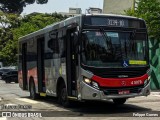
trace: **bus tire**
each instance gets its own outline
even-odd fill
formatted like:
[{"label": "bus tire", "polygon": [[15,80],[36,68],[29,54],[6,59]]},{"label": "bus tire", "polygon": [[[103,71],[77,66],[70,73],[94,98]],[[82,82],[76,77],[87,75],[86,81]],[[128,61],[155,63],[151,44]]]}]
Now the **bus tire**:
[{"label": "bus tire", "polygon": [[18,80],[16,80],[15,83],[18,83]]},{"label": "bus tire", "polygon": [[121,105],[125,103],[127,99],[125,98],[116,98],[118,99],[113,99],[114,104],[119,105]]},{"label": "bus tire", "polygon": [[58,102],[63,106],[66,107],[70,107],[71,105],[71,104],[67,97],[67,90],[65,85],[63,83],[59,88]]},{"label": "bus tire", "polygon": [[36,92],[35,85],[33,80],[31,80],[30,85],[30,90],[29,88],[30,92],[30,98],[34,100],[38,98],[39,96]]},{"label": "bus tire", "polygon": [[7,80],[5,80],[5,83],[9,83],[9,81]]}]

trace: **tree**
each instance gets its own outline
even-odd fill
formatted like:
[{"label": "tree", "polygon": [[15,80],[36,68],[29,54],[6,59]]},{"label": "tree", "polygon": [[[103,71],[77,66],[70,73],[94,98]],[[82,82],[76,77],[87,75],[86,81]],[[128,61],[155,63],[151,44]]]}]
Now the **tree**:
[{"label": "tree", "polygon": [[160,26],[160,2],[157,0],[139,0],[139,2],[137,2],[137,6],[138,5],[135,9],[136,10],[130,9],[126,11],[125,11],[127,15],[135,16],[141,18],[143,18],[146,22],[149,34],[149,37],[153,39],[159,39],[160,37],[160,28],[159,30]]},{"label": "tree", "polygon": [[7,14],[0,12],[0,51],[6,44],[6,43],[9,39],[13,39],[13,35],[11,30],[12,28],[16,28],[18,27],[20,23],[20,19],[21,19],[19,15],[13,14]]},{"label": "tree", "polygon": [[0,61],[6,61],[6,59],[3,59],[4,57],[3,51],[8,52],[12,52],[14,55],[14,51],[16,50],[10,49],[9,49],[7,45],[9,42],[12,47],[13,43],[12,45],[11,40],[13,40],[13,35],[12,30],[13,28],[17,28],[20,24],[21,17],[19,15],[15,14],[8,14],[1,12],[0,13]]},{"label": "tree", "polygon": [[[15,25],[17,22],[14,22],[15,20],[9,18],[12,16],[6,15],[9,17],[7,17],[6,21],[8,22],[4,23],[9,25],[7,25],[3,28],[6,29],[7,29],[7,32],[6,30],[4,35],[3,33],[0,37],[0,57],[3,61],[5,65],[15,65],[17,62],[17,57],[18,51],[17,53],[18,47],[18,39],[23,36],[38,30],[43,28],[48,25],[52,24],[61,20],[65,19],[64,17],[56,13],[51,14],[33,13],[28,15],[23,17],[23,18],[19,16],[20,17],[15,17],[19,20],[17,20],[19,24]],[[7,19],[11,19],[9,21]],[[3,30],[4,29],[2,28],[1,30]],[[12,26],[11,24],[12,23]]]},{"label": "tree", "polygon": [[6,13],[14,13],[19,14],[23,12],[23,8],[27,5],[32,4],[36,2],[38,4],[44,4],[48,2],[48,0],[1,0],[0,3],[0,10]]},{"label": "tree", "polygon": [[18,28],[14,29],[13,30],[14,35],[14,39],[18,40],[18,38],[33,32],[43,28],[47,26],[48,25],[52,24],[61,20],[66,19],[61,15],[56,13],[55,15],[55,13],[51,14],[35,13],[34,13],[24,16],[20,23],[20,26]]}]

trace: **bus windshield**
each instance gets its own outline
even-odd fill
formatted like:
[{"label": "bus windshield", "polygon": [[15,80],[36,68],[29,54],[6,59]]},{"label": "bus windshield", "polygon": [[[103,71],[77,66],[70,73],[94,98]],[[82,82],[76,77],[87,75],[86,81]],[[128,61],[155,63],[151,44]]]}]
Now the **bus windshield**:
[{"label": "bus windshield", "polygon": [[[136,66],[140,66],[148,64],[147,59],[147,36],[145,32],[144,33],[140,32],[139,33],[135,31],[122,32],[118,31],[102,31],[100,30],[94,31],[88,30],[90,31],[83,31],[82,34],[82,62],[84,65],[98,67],[119,67]],[[126,65],[123,64],[125,63]]]}]

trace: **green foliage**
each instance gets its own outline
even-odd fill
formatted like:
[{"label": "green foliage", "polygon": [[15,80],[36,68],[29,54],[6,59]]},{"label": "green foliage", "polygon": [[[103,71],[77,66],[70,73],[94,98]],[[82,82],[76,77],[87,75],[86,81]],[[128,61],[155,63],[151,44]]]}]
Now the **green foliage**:
[{"label": "green foliage", "polygon": [[56,13],[50,14],[33,13],[29,15],[23,17],[11,14],[4,14],[5,16],[5,20],[3,20],[3,16],[0,20],[0,22],[4,24],[4,26],[1,26],[0,31],[1,32],[3,32],[0,35],[0,61],[2,61],[7,65],[12,65],[17,63],[17,55],[18,43],[18,39],[23,36],[38,30],[43,28],[48,25],[52,24],[61,20],[65,19],[64,17]]},{"label": "green foliage", "polygon": [[136,14],[134,10],[135,9],[130,8],[127,10],[125,10],[125,14],[129,16],[137,16],[134,14]]},{"label": "green foliage", "polygon": [[[5,61],[6,63],[12,59],[13,61],[13,56],[14,57],[16,56],[12,55],[13,54],[15,53],[15,49],[13,49],[14,47],[13,45],[15,44],[12,43],[13,37],[12,29],[15,28],[17,28],[19,26],[20,22],[21,19],[19,15],[13,14],[7,14],[0,12],[0,61]],[[9,55],[8,52],[11,52],[11,55],[12,58],[10,58],[6,55]],[[7,44],[10,44],[8,47]],[[9,59],[6,59],[7,58]]]},{"label": "green foliage", "polygon": [[128,15],[133,16],[135,16],[141,18],[143,18],[146,22],[149,34],[149,37],[152,39],[159,39],[160,37],[160,28],[159,30],[160,26],[160,2],[157,0],[139,0],[138,4],[137,2],[138,5],[135,10],[132,10],[130,9],[124,12]]},{"label": "green foliage", "polygon": [[48,0],[1,0],[0,3],[0,10],[6,13],[17,13],[18,14],[22,13],[23,9],[26,5],[35,3],[36,2],[38,4],[44,4],[48,2]]}]

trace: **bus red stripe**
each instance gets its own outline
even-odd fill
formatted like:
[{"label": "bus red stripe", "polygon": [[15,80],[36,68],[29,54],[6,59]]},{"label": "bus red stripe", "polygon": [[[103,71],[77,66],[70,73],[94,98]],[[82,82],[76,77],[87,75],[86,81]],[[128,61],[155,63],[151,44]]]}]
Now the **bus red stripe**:
[{"label": "bus red stripe", "polygon": [[103,78],[95,75],[91,78],[92,80],[97,82],[102,87],[125,87],[129,86],[127,87],[132,86],[143,85],[145,80],[149,77],[148,76],[147,74],[144,75],[140,77],[130,78]]}]

